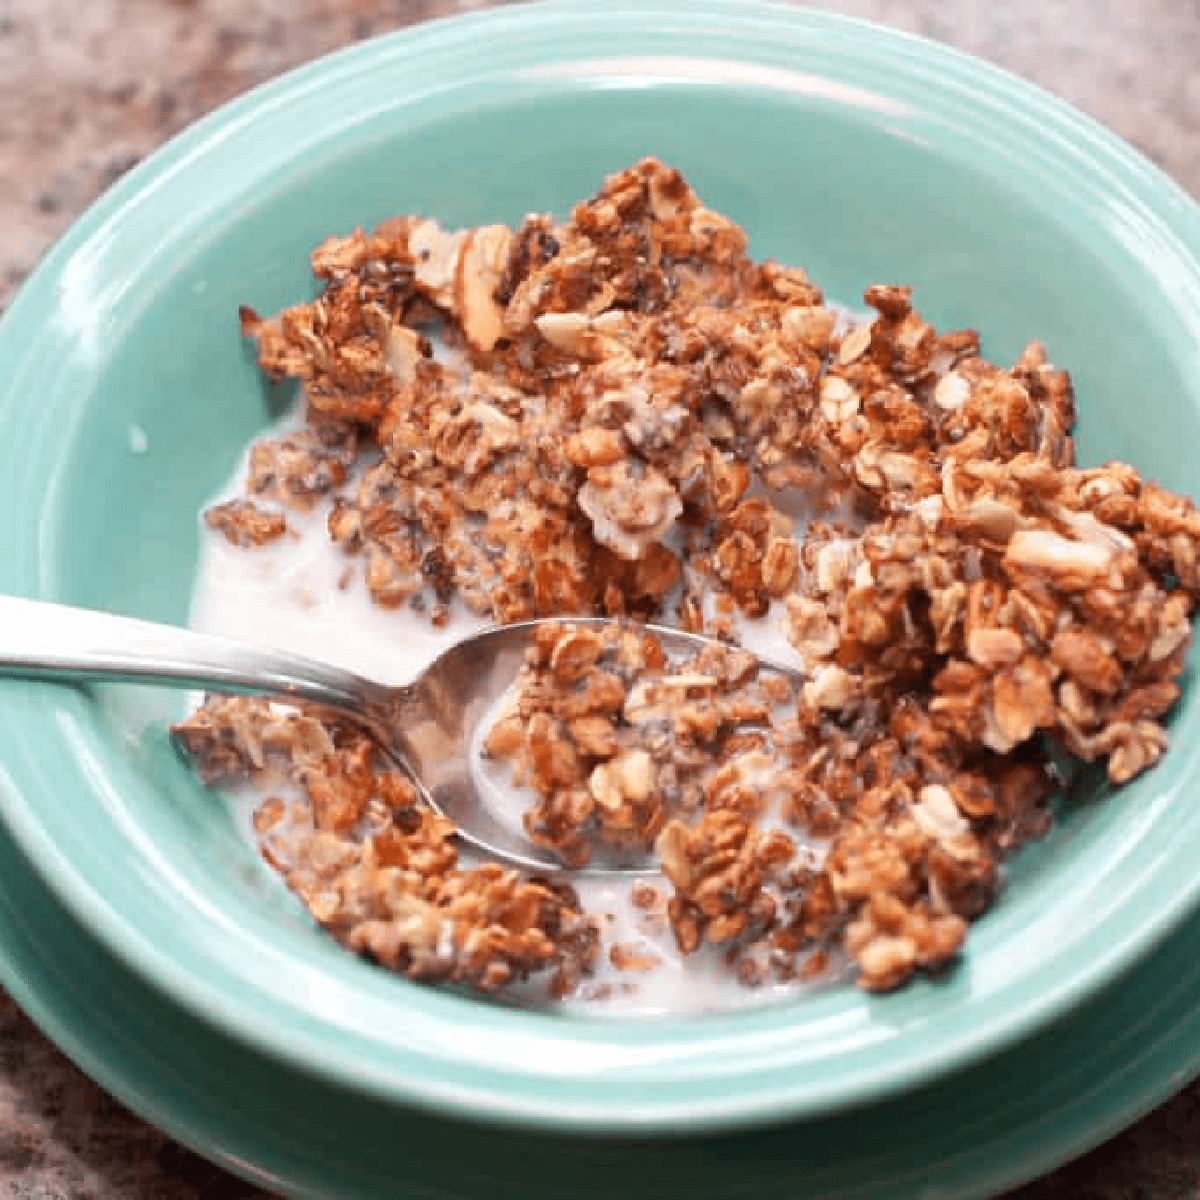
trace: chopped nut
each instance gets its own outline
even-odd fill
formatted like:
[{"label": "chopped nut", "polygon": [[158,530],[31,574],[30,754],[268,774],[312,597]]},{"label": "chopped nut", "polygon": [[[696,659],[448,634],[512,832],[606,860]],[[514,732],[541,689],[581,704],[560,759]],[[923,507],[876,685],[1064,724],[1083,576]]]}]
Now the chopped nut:
[{"label": "chopped nut", "polygon": [[962,376],[952,371],[940,378],[934,390],[934,402],[943,409],[950,411],[956,411],[962,408],[970,394],[970,386],[968,381]]},{"label": "chopped nut", "polygon": [[513,235],[506,226],[492,225],[473,230],[467,236],[460,255],[454,281],[455,310],[459,318],[464,335],[475,349],[486,352],[493,349],[503,330],[503,309],[494,296],[506,266]]},{"label": "chopped nut", "polygon": [[639,749],[627,753],[610,762],[599,765],[593,770],[589,780],[589,787],[598,804],[603,808],[611,810],[618,808],[628,801],[635,804],[643,802],[651,796],[655,786],[652,760],[645,751]]},{"label": "chopped nut", "polygon": [[419,223],[409,234],[408,246],[415,262],[415,281],[437,304],[446,309],[453,308],[455,283],[459,268],[459,260],[467,234],[463,231],[448,233],[442,230],[435,221],[427,220]]},{"label": "chopped nut", "polygon": [[1115,558],[1115,552],[1109,547],[1075,541],[1048,530],[1030,530],[1016,532],[1009,541],[1004,563],[1010,570],[1038,572],[1048,577],[1055,585],[1068,590],[1078,590],[1104,582]]},{"label": "chopped nut", "polygon": [[565,633],[556,643],[550,657],[550,668],[556,679],[564,683],[573,683],[584,677],[601,658],[604,648],[602,636],[595,630],[577,626]]},{"label": "chopped nut", "polygon": [[535,323],[542,336],[555,347],[567,353],[581,355],[586,353],[590,345],[591,322],[587,315],[582,313],[546,313],[536,319]]},{"label": "chopped nut", "polygon": [[843,338],[836,358],[840,365],[847,366],[859,359],[871,345],[871,325],[865,323],[858,325]]},{"label": "chopped nut", "polygon": [[386,359],[397,387],[411,387],[417,382],[417,367],[422,359],[428,356],[423,339],[413,330],[399,323],[393,323],[389,328],[386,352]]}]

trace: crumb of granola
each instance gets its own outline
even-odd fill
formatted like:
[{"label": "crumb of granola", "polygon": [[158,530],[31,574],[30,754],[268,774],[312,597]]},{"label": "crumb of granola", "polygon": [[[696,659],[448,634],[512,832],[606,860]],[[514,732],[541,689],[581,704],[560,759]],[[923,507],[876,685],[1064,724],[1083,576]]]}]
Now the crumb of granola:
[{"label": "crumb of granola", "polygon": [[618,970],[636,972],[652,970],[662,962],[657,955],[635,946],[622,943],[615,943],[610,947],[609,958],[611,962]]},{"label": "crumb of granola", "polygon": [[212,506],[204,514],[205,525],[219,532],[232,544],[243,547],[262,545],[282,537],[287,529],[286,519],[281,513],[268,510],[250,500],[235,500]]},{"label": "crumb of granola", "polygon": [[[266,376],[303,382],[306,427],[254,445],[246,497],[209,509],[205,521],[235,545],[254,547],[285,536],[288,515],[331,501],[328,532],[380,606],[408,606],[444,623],[453,603],[488,621],[598,615],[624,618],[603,630],[562,622],[541,634],[485,749],[532,789],[526,832],[573,866],[605,853],[656,852],[666,883],[635,887],[631,901],[646,917],[663,911],[684,954],[715,944],[742,983],[809,978],[847,951],[865,988],[884,991],[952,959],[995,892],[1004,855],[1045,830],[1054,782],[1046,747],[1051,742],[1125,783],[1162,757],[1200,590],[1200,512],[1122,463],[1074,464],[1072,383],[1035,341],[1007,368],[986,361],[975,330],[939,332],[915,310],[910,287],[879,283],[864,292],[871,320],[847,320],[799,268],[751,260],[739,227],[704,206],[679,173],[650,158],[614,175],[563,221],[533,214],[518,227],[450,231],[415,215],[325,241],[311,256],[321,295],[270,318],[240,311]],[[334,937],[413,978],[465,981],[487,992],[544,970],[556,996],[576,991],[599,953],[599,926],[568,889],[493,866],[459,867],[449,825],[417,808],[411,788],[356,735],[312,715],[241,700],[210,700],[175,732],[208,780],[243,775],[273,789],[282,778],[305,796],[297,817],[272,792],[256,818],[264,854]],[[764,672],[735,646],[675,659],[630,621],[649,617],[734,642],[741,619],[775,621],[797,654],[802,682]],[[640,973],[641,950],[613,944],[610,961]],[[816,516],[801,527],[790,514],[798,494]]]}]

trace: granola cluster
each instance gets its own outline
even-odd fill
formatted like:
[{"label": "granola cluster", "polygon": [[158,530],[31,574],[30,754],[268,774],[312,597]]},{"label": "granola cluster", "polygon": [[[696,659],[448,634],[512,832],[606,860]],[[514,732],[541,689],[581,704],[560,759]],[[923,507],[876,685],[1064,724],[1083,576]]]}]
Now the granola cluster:
[{"label": "granola cluster", "polygon": [[452,823],[420,804],[413,784],[365,735],[351,727],[247,698],[209,698],[174,734],[210,783],[251,783],[265,796],[253,820],[265,860],[278,871],[318,922],[346,946],[418,981],[460,983],[488,993],[540,972],[551,972],[550,991],[559,995],[573,991],[594,963],[599,944],[596,920],[582,912],[573,889],[558,880],[523,878],[519,872],[492,864],[461,868]]},{"label": "granola cluster", "polygon": [[[799,269],[750,259],[741,229],[703,206],[679,173],[649,159],[613,176],[564,222],[533,214],[520,225],[447,232],[429,219],[406,217],[324,242],[311,256],[321,295],[268,319],[241,310],[266,374],[303,382],[306,427],[253,447],[247,496],[209,511],[207,521],[237,545],[287,537],[289,516],[329,503],[328,530],[381,606],[407,606],[443,624],[457,605],[494,622],[577,615],[653,619],[734,643],[745,620],[778,623],[800,660],[800,685],[773,680],[737,651],[682,663],[627,626],[604,636],[563,625],[538,641],[513,704],[489,743],[535,791],[527,831],[571,864],[654,845],[672,889],[668,912],[680,950],[722,946],[748,982],[809,969],[813,952],[839,944],[855,958],[862,986],[883,990],[951,958],[994,893],[1003,854],[1044,830],[1054,781],[1048,746],[1103,764],[1114,784],[1128,780],[1161,757],[1200,589],[1200,513],[1127,465],[1074,466],[1072,385],[1034,341],[1007,370],[983,359],[975,331],[939,332],[914,309],[909,287],[876,284],[865,291],[870,320],[848,320]],[[336,909],[301,845],[278,859],[318,919],[358,947],[417,975],[436,975],[427,939],[443,906],[520,937],[496,975],[459,965],[449,975],[483,983],[579,954],[581,917],[567,894],[482,867],[477,875],[451,866],[450,832],[404,800],[388,841],[412,911]],[[182,735],[218,765],[250,746],[245,701],[205,708]],[[337,831],[356,892],[383,852],[353,822]],[[335,791],[346,770],[342,749],[296,768],[308,788],[326,771]]]},{"label": "granola cluster", "polygon": [[1042,829],[1053,777],[1038,752],[957,751],[911,698],[900,701],[892,713],[860,712],[849,729],[813,699],[813,679],[765,668],[745,651],[713,641],[698,649],[671,647],[644,626],[561,624],[541,626],[508,702],[493,724],[483,747],[488,756],[511,763],[513,784],[529,788],[534,798],[524,817],[527,834],[575,867],[611,850],[653,852],[674,891],[665,908],[680,952],[690,955],[705,945],[718,949],[743,982],[785,981],[813,973],[839,945],[857,961],[860,983],[877,990],[893,987],[919,967],[934,968],[953,956],[993,893],[1002,852]]},{"label": "granola cluster", "polygon": [[531,787],[538,799],[525,813],[524,826],[532,842],[550,849],[568,866],[584,866],[597,850],[631,854],[639,862],[654,846],[671,818],[726,808],[752,818],[765,812],[780,766],[773,749],[773,721],[788,724],[796,690],[782,673],[761,669],[753,655],[720,643],[703,643],[672,655],[655,632],[615,622],[597,626],[549,623],[539,628],[509,700],[492,724],[482,747],[489,757],[513,762],[513,784]]}]

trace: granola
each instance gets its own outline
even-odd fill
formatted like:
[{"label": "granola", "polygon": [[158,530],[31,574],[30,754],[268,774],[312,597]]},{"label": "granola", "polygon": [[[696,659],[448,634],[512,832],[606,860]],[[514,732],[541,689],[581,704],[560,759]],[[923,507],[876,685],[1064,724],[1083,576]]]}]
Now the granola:
[{"label": "granola", "polygon": [[410,780],[359,731],[258,700],[211,698],[175,732],[212,784],[248,778],[268,797],[255,814],[262,853],[319,922],[343,944],[417,980],[466,984],[487,993],[540,971],[552,971],[551,987],[560,993],[570,991],[591,967],[599,948],[595,919],[582,912],[573,890],[557,881],[523,878],[519,872],[492,864],[461,870],[451,822],[420,805]]},{"label": "granola", "polygon": [[[1118,462],[1085,469],[1074,464],[1072,384],[1033,341],[1009,369],[987,362],[975,330],[939,332],[917,312],[908,287],[878,283],[864,292],[870,319],[848,319],[799,268],[749,258],[743,231],[703,205],[679,173],[649,158],[613,176],[564,221],[532,214],[518,226],[449,231],[415,215],[325,241],[311,256],[321,295],[272,317],[240,313],[268,377],[302,382],[306,425],[252,447],[246,497],[210,509],[206,522],[238,547],[278,542],[315,505],[328,505],[328,534],[378,604],[445,623],[456,609],[501,623],[534,617],[613,616],[611,627],[558,623],[540,637],[486,748],[530,793],[526,832],[572,867],[597,857],[654,851],[664,883],[632,898],[647,921],[668,922],[682,954],[712,948],[743,984],[806,978],[845,952],[865,989],[887,990],[950,961],[995,893],[1005,855],[1048,827],[1053,748],[1102,765],[1114,785],[1126,782],[1162,757],[1200,590],[1200,517],[1194,505]],[[460,981],[488,991],[548,971],[556,994],[570,994],[599,960],[604,932],[569,887],[459,860],[451,827],[417,807],[411,787],[357,735],[315,717],[242,700],[210,701],[175,732],[209,778],[257,780],[263,851],[320,923],[348,946],[415,978]],[[734,643],[756,622],[780,628],[795,655],[797,677],[763,669]],[[721,640],[729,647],[674,657],[637,622],[650,619]],[[632,979],[656,967],[645,947],[614,941],[602,954]]]}]

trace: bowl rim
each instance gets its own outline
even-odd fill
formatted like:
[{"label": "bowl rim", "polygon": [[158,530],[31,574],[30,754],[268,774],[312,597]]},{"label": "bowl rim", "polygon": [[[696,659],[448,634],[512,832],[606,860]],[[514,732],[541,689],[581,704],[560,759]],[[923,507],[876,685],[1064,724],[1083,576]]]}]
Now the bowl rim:
[{"label": "bowl rim", "polygon": [[[0,364],[10,352],[16,369],[0,392],[0,416],[20,408],[19,382],[46,365],[57,330],[45,328],[44,312],[69,285],[68,272],[90,245],[169,178],[202,168],[206,155],[269,113],[292,109],[340,82],[417,63],[449,63],[448,87],[514,70],[503,54],[532,55],[550,69],[596,59],[552,52],[599,29],[639,47],[650,34],[671,34],[680,49],[657,48],[654,61],[676,62],[688,82],[702,69],[685,53],[707,21],[726,39],[725,66],[752,68],[782,51],[806,50],[805,71],[833,73],[839,65],[890,67],[889,84],[961,101],[996,137],[1021,138],[1019,127],[1037,130],[1062,170],[1114,191],[1161,232],[1200,279],[1200,211],[1181,188],[1121,140],[1059,99],[994,66],[926,40],[859,20],[755,0],[547,0],[428,22],[327,55],[238,97],[178,135],[123,178],[74,223],[20,289],[0,324]],[[1147,918],[1126,923],[1120,938],[1091,948],[1065,979],[1046,978],[1047,989],[992,1013],[990,1022],[940,1043],[936,1054],[894,1056],[818,1082],[792,1077],[748,1095],[726,1074],[720,1086],[685,1097],[650,1095],[632,1107],[625,1098],[521,1090],[519,1076],[482,1070],[467,1088],[373,1064],[304,1028],[288,1028],[252,1006],[240,1009],[149,939],[65,858],[40,821],[35,797],[44,782],[8,729],[1,743],[14,747],[14,760],[0,771],[0,815],[38,874],[90,933],[155,986],[249,1046],[336,1079],[398,1100],[499,1122],[590,1131],[693,1130],[777,1121],[858,1105],[928,1081],[1024,1037],[1112,980],[1171,933],[1200,898],[1200,879],[1188,879]],[[17,574],[25,589],[44,593],[33,535],[2,575]],[[36,728],[46,709],[37,697],[11,712],[13,729]],[[1200,747],[1176,746],[1172,754],[1200,762]],[[28,472],[15,472],[10,487],[36,482]],[[389,97],[389,108],[405,102],[402,94]]]}]

